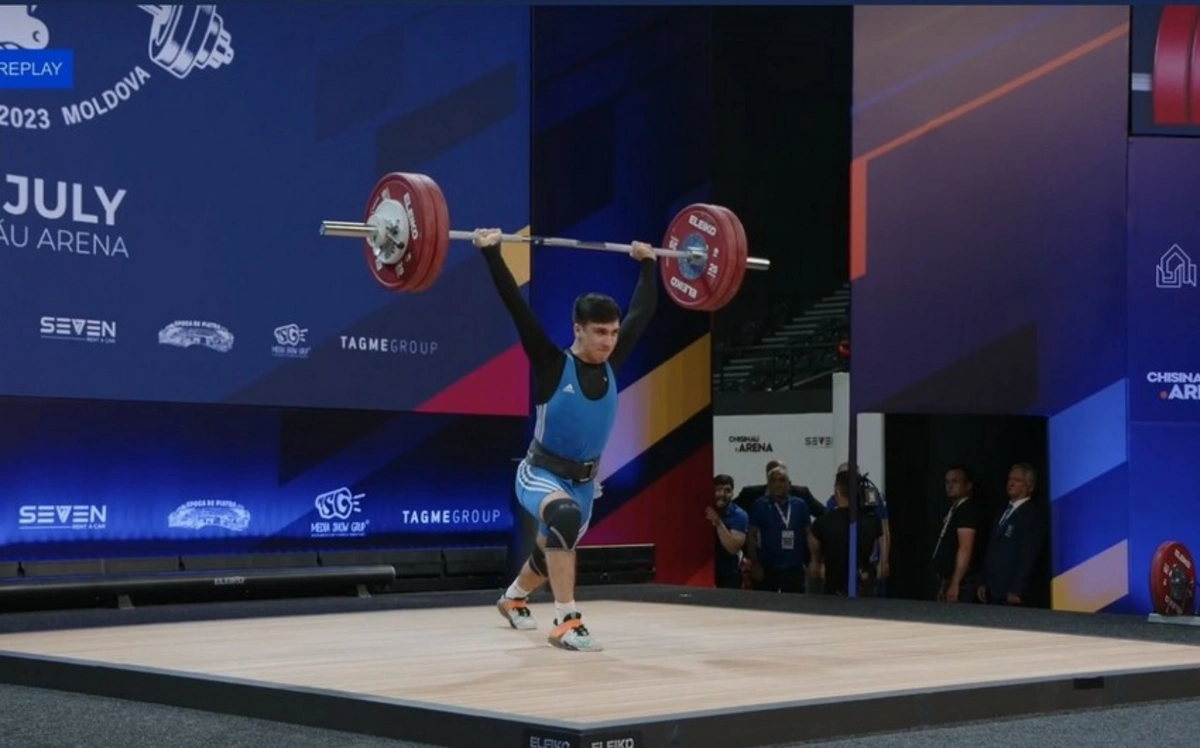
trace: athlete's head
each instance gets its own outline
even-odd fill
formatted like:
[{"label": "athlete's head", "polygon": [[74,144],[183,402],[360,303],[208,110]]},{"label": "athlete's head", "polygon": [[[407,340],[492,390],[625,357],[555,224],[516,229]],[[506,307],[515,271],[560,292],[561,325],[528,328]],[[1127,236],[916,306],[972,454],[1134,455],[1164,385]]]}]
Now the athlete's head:
[{"label": "athlete's head", "polygon": [[577,356],[589,363],[601,363],[607,360],[616,344],[620,325],[620,308],[612,298],[603,294],[589,293],[578,297],[574,302],[573,315],[575,342],[573,349]]}]

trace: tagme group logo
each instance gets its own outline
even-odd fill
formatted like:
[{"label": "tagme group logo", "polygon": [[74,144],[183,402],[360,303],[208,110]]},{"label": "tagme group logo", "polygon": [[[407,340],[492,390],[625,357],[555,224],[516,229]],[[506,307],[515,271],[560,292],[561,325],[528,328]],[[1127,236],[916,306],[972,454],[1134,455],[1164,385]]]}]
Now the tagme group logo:
[{"label": "tagme group logo", "polygon": [[[55,111],[42,107],[15,107],[0,105],[0,127],[35,130],[48,130],[57,122],[65,126],[79,125],[113,112],[143,89],[156,76],[164,73],[180,81],[201,70],[214,70],[232,63],[234,56],[231,35],[215,5],[114,5],[112,12],[128,13],[130,23],[142,23],[149,14],[148,42],[130,50],[130,68],[103,90],[71,94],[71,98]],[[0,5],[0,59],[0,87],[11,89],[54,89],[73,88],[74,65],[88,66],[88,54],[78,55],[70,43],[91,36],[96,43],[90,48],[109,56],[113,52],[89,28],[61,34],[38,11],[39,5]]]}]

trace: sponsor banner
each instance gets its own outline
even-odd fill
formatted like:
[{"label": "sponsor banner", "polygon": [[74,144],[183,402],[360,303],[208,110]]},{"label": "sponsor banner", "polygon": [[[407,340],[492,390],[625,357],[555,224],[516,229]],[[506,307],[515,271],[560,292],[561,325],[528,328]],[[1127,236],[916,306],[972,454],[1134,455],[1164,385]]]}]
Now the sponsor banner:
[{"label": "sponsor banner", "polygon": [[188,498],[180,496],[164,503],[160,496],[134,492],[108,502],[73,501],[66,497],[41,503],[0,502],[0,544],[57,541],[254,538],[285,538],[321,540],[403,535],[502,533],[513,528],[511,509],[497,500],[445,500],[436,496],[420,497],[404,492],[367,491],[341,487],[312,496],[300,496],[281,487],[272,498]]},{"label": "sponsor banner", "polygon": [[[823,501],[832,495],[837,466],[847,459],[847,433],[848,417],[844,415],[846,398],[839,404],[839,392],[848,392],[836,380],[834,404],[838,414],[826,413],[714,416],[714,473],[732,476],[737,488],[765,483],[765,466],[771,459],[787,463],[793,484],[808,486],[815,496]],[[878,487],[886,493],[883,456],[884,442],[883,418],[882,414],[860,414],[858,429],[858,463]]]},{"label": "sponsor banner", "polygon": [[[250,5],[49,4],[0,6],[0,260],[6,279],[0,299],[0,355],[23,366],[0,368],[0,396],[242,404],[428,412],[433,399],[447,412],[525,416],[520,400],[482,396],[472,374],[499,358],[514,381],[527,373],[525,358],[500,358],[518,344],[516,330],[471,244],[455,242],[441,267],[443,278],[429,294],[395,294],[377,285],[364,258],[363,241],[322,237],[316,225],[322,219],[359,220],[380,163],[437,163],[436,180],[452,196],[457,215],[479,215],[516,229],[529,223],[529,8],[499,7],[421,18],[419,35],[427,44],[397,44],[364,57],[359,42],[338,36],[313,67],[279,62],[309,58],[313,51],[297,40],[329,37],[329,15],[319,6],[299,6],[282,17],[274,7]],[[413,30],[410,6],[361,7],[353,28]],[[501,191],[476,179],[480,153],[488,153],[489,167],[507,176]],[[422,69],[422,85],[399,87],[381,70]],[[446,135],[446,112],[479,126]],[[355,86],[384,91],[365,111]],[[482,101],[469,86],[481,80],[500,98]],[[483,34],[497,40],[483,56],[470,40]]]}]

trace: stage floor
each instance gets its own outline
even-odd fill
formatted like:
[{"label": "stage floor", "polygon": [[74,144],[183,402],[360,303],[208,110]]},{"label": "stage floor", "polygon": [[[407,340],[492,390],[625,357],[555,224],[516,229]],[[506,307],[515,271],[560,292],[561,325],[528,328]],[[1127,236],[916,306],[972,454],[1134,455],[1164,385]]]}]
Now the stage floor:
[{"label": "stage floor", "polygon": [[598,653],[563,652],[545,643],[546,624],[553,616],[552,605],[532,606],[542,625],[539,632],[514,632],[493,608],[470,607],[161,624],[0,636],[0,650],[310,688],[563,721],[594,722],[659,717],[693,711],[807,701],[915,689],[925,690],[1071,675],[1075,677],[1160,667],[1200,666],[1200,647],[973,627],[714,608],[685,608],[665,604],[599,601],[582,606],[591,630],[607,649]]},{"label": "stage floor", "polygon": [[[989,698],[986,688],[1012,689],[1017,685],[1064,683],[1073,691],[1104,688],[1101,679],[1136,673],[1176,673],[1200,682],[1200,646],[970,625],[626,600],[592,600],[581,605],[590,628],[606,649],[598,653],[565,652],[549,646],[544,638],[554,610],[551,604],[533,604],[541,629],[533,632],[513,631],[490,604],[79,628],[0,635],[0,653],[6,658],[49,660],[116,673],[150,673],[156,678],[198,680],[404,707],[409,710],[476,716],[554,730],[621,729],[654,724],[677,727],[691,717],[710,719],[729,713],[766,713],[953,691]],[[391,735],[437,742],[424,735]],[[638,746],[659,744],[643,735]],[[692,740],[677,745],[710,744]]]}]

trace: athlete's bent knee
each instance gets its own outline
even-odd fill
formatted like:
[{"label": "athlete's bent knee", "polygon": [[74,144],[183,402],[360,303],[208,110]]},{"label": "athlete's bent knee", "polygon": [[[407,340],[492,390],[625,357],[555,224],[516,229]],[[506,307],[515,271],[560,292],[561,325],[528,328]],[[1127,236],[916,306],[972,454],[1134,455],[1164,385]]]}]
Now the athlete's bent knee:
[{"label": "athlete's bent knee", "polygon": [[530,568],[542,577],[548,577],[549,575],[545,554],[542,548],[536,544],[532,552],[529,561]]},{"label": "athlete's bent knee", "polygon": [[583,517],[579,506],[575,501],[568,499],[561,499],[550,502],[546,507],[544,513],[544,520],[549,529],[546,545],[548,549],[570,550],[574,548],[583,525]]}]

